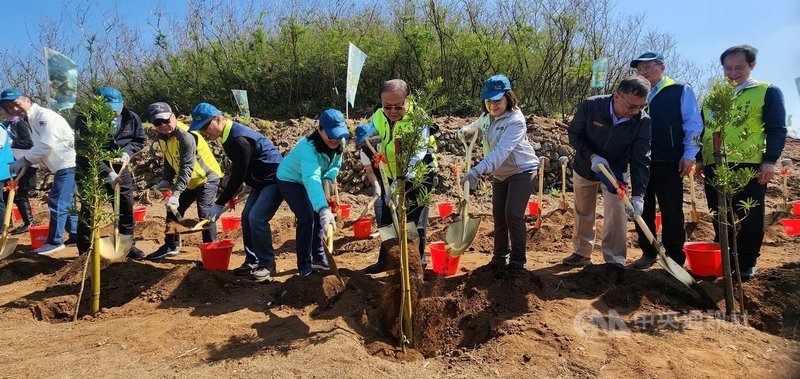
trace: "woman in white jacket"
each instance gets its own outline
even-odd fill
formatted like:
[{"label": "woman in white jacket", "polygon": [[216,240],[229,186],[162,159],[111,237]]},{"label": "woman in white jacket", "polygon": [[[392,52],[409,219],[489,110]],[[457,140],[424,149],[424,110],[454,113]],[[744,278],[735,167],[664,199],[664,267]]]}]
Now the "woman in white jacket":
[{"label": "woman in white jacket", "polygon": [[502,75],[494,75],[485,82],[481,97],[483,113],[478,120],[464,127],[458,132],[459,138],[464,139],[466,134],[481,132],[483,136],[483,145],[484,159],[469,171],[462,179],[461,183],[468,181],[473,191],[477,186],[477,178],[484,174],[492,174],[492,212],[494,220],[494,255],[490,264],[497,268],[522,269],[526,262],[526,234],[524,214],[528,200],[532,192],[538,167],[538,158],[527,137],[525,117],[517,106],[517,99],[511,88],[509,79]]}]

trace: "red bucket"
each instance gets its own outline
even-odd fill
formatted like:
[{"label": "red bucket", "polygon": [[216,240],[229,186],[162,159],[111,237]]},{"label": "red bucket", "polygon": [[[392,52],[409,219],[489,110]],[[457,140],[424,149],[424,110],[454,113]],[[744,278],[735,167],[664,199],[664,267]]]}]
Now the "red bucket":
[{"label": "red bucket", "polygon": [[444,203],[438,203],[437,205],[440,218],[445,218],[449,216],[452,212],[454,207],[453,203],[446,202]]},{"label": "red bucket", "polygon": [[794,215],[799,216],[800,216],[800,201],[795,201],[793,204],[793,211]]},{"label": "red bucket", "polygon": [[657,234],[661,226],[662,220],[662,216],[660,212],[657,212],[655,216],[655,231]]},{"label": "red bucket", "polygon": [[239,229],[241,226],[241,216],[221,216],[222,231],[229,231]]},{"label": "red bucket", "polygon": [[528,204],[529,215],[534,216],[539,214],[539,205],[537,201],[529,201]]},{"label": "red bucket", "polygon": [[31,248],[35,249],[43,245],[47,242],[49,232],[49,228],[48,224],[43,226],[30,226],[28,230],[29,230],[31,241]]},{"label": "red bucket", "polygon": [[687,258],[687,264],[691,273],[697,276],[708,277],[718,277],[722,276],[722,263],[720,246],[718,243],[702,242],[689,242],[684,244],[683,248]]},{"label": "red bucket", "polygon": [[340,213],[341,218],[345,219],[350,217],[350,213],[352,206],[351,204],[342,204],[340,205],[340,209],[341,215]]},{"label": "red bucket", "polygon": [[428,245],[431,253],[432,266],[434,272],[441,275],[447,276],[455,274],[458,268],[460,260],[460,256],[456,257],[451,257],[446,250],[445,243],[443,242],[434,242]]},{"label": "red bucket", "polygon": [[138,207],[133,209],[133,213],[134,221],[137,222],[141,222],[145,221],[145,217],[147,212],[147,208],[145,207]]},{"label": "red bucket", "polygon": [[784,219],[780,221],[783,225],[787,236],[792,236],[800,234],[800,219]]},{"label": "red bucket", "polygon": [[204,268],[211,270],[228,271],[230,260],[234,243],[232,239],[224,239],[219,241],[201,244],[199,247],[201,252],[201,257]]},{"label": "red bucket", "polygon": [[353,224],[354,237],[358,239],[365,239],[370,237],[372,226],[373,221],[372,217],[364,217],[359,220]]}]

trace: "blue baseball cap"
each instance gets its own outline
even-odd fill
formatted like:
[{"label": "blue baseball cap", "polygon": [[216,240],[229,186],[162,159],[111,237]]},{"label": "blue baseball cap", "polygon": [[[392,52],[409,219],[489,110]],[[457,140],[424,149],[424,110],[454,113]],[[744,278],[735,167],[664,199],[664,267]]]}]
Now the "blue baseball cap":
[{"label": "blue baseball cap", "polygon": [[111,108],[114,112],[121,112],[123,108],[123,97],[119,90],[115,88],[108,86],[104,86],[95,91],[95,95],[102,96],[105,98],[106,102]]},{"label": "blue baseball cap", "polygon": [[504,96],[506,91],[511,90],[511,84],[509,80],[506,76],[502,75],[494,75],[485,81],[483,91],[481,95],[481,100],[499,100]]},{"label": "blue baseball cap", "polygon": [[335,109],[327,109],[320,114],[319,121],[320,125],[329,137],[334,139],[349,138],[350,136],[349,130],[345,122],[344,115],[339,111]]},{"label": "blue baseball cap", "polygon": [[189,131],[196,131],[202,129],[210,120],[218,115],[222,114],[222,112],[212,105],[208,103],[199,103],[193,108],[191,113],[192,117],[192,121],[189,128]]},{"label": "blue baseball cap", "polygon": [[356,140],[356,144],[362,144],[367,138],[376,133],[376,130],[372,124],[361,124],[356,127],[355,132]]},{"label": "blue baseball cap", "polygon": [[663,54],[656,52],[646,52],[630,62],[630,67],[635,68],[639,63],[648,61],[657,60],[663,61],[664,59]]},{"label": "blue baseball cap", "polygon": [[8,88],[0,92],[0,101],[13,101],[21,97],[25,97],[26,96],[20,89],[16,88]]}]

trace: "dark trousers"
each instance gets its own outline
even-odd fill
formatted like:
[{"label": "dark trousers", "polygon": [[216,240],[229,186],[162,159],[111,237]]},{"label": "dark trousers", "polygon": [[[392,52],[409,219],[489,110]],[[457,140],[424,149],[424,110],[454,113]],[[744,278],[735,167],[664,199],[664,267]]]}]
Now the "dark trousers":
[{"label": "dark trousers", "polygon": [[[120,177],[121,181],[120,186],[120,217],[118,230],[121,235],[133,235],[134,229],[133,209],[134,205],[134,187],[131,173],[127,167]],[[92,231],[90,228],[91,219],[90,204],[82,204],[80,208],[77,237],[77,243],[78,249],[81,254],[87,252],[91,243]],[[113,203],[114,189],[107,181],[105,185],[106,190],[111,196],[112,205]]]},{"label": "dark trousers", "polygon": [[[755,266],[757,259],[760,255],[760,250],[764,236],[764,226],[766,185],[759,184],[757,178],[752,180],[741,190],[733,196],[733,207],[740,222],[736,238],[740,268],[744,271]],[[718,208],[718,194],[716,189],[709,184],[714,177],[713,166],[705,166],[704,172],[706,179],[704,186],[709,209],[716,215]],[[738,207],[738,202],[751,199],[758,204],[746,213]],[[734,169],[749,167],[758,170],[761,164],[739,164],[734,166]],[[713,217],[715,234],[714,241],[719,242],[718,218]],[[729,226],[728,231],[730,251],[732,251],[733,237],[733,228]],[[729,211],[728,222],[732,225]]]},{"label": "dark trousers", "polygon": [[[178,212],[182,217],[193,202],[197,201],[197,212],[200,220],[206,219],[210,208],[213,204],[217,191],[219,180],[206,183],[193,189],[186,189],[180,195],[178,208]],[[213,242],[216,238],[216,223],[209,223],[202,233],[203,243]],[[178,242],[178,234],[165,234],[165,245],[175,247]],[[167,222],[177,221],[173,213],[167,210],[166,216]]]},{"label": "dark trousers", "polygon": [[[415,222],[419,238],[419,242],[418,246],[423,267],[426,265],[425,249],[427,244],[426,234],[428,219],[428,204],[416,204],[418,198],[423,188],[430,193],[432,189],[435,176],[435,171],[428,174],[421,188],[414,188],[410,190],[406,190],[405,197],[406,206],[407,210],[406,215],[407,222]],[[387,203],[386,198],[382,200],[381,218],[378,223],[379,227],[390,225],[393,223],[391,211]],[[385,244],[381,243],[381,254],[388,254]],[[407,188],[411,186],[410,180],[406,182]],[[391,196],[391,194],[384,194],[384,196]]]},{"label": "dark trousers", "polygon": [[18,188],[15,194],[14,203],[17,207],[22,215],[23,221],[25,226],[34,225],[35,223],[32,217],[32,212],[28,211],[31,209],[29,198],[29,194],[32,189],[35,188],[36,182],[36,175],[38,171],[38,167],[28,166],[23,175],[18,179]]},{"label": "dark trousers", "polygon": [[526,225],[524,221],[524,216],[529,198],[533,191],[536,178],[535,172],[522,172],[514,175],[502,181],[496,179],[492,180],[492,211],[494,222],[494,260],[498,260],[504,263],[510,258],[510,263],[523,266],[526,262]]},{"label": "dark trousers", "polygon": [[296,244],[297,264],[299,273],[303,275],[312,270],[312,261],[322,262],[326,262],[322,241],[324,234],[324,229],[322,231],[319,214],[313,208],[304,185],[292,182],[278,180],[278,185],[281,194],[290,208],[297,218],[296,235]]},{"label": "dark trousers", "polygon": [[[683,251],[686,236],[685,232],[683,206],[683,182],[678,170],[678,162],[652,162],[650,169],[650,177],[644,198],[644,208],[641,216],[652,233],[656,233],[655,225],[656,207],[657,201],[662,217],[662,236],[661,240],[667,255],[677,263],[683,265],[685,261],[685,255]],[[636,229],[638,236],[638,242],[644,256],[653,258],[657,257],[657,252],[636,223]]]}]

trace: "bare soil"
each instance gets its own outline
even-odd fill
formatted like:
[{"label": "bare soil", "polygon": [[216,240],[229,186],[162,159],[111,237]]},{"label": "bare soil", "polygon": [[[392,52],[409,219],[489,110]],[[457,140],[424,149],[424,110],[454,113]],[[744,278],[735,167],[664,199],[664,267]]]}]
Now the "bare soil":
[{"label": "bare soil", "polygon": [[[716,303],[709,304],[657,266],[645,271],[607,267],[597,251],[594,265],[583,269],[560,266],[560,260],[571,252],[572,212],[557,210],[558,198],[545,195],[543,227],[528,244],[528,265],[521,271],[496,270],[488,266],[493,244],[490,190],[479,191],[474,198],[475,217],[481,218],[480,232],[468,252],[462,256],[457,274],[446,278],[414,267],[414,348],[400,349],[397,330],[399,278],[395,266],[383,275],[366,275],[363,269],[378,258],[379,238],[356,240],[350,227],[336,230],[336,259],[344,280],[322,273],[303,278],[296,274],[294,216],[284,203],[271,223],[278,257],[276,279],[271,283],[256,283],[228,272],[205,270],[200,264],[200,233],[184,234],[181,255],[160,262],[130,261],[106,264],[102,273],[101,313],[89,316],[90,287],[87,282],[76,322],[72,322],[84,262],[73,246],[49,257],[32,254],[28,236],[21,236],[18,252],[0,263],[0,377],[155,376],[230,377],[480,377],[745,377],[800,378],[800,239],[786,236],[781,224],[768,225],[757,278],[745,284],[748,325],[721,320],[719,309],[725,309],[720,279],[699,281]],[[546,186],[560,188],[559,155],[569,154],[563,123],[531,117],[529,122],[532,139],[553,162],[547,167]],[[136,224],[137,247],[151,253],[163,242],[165,211],[162,201],[146,189],[153,184],[139,175],[140,203],[148,207],[147,221]],[[355,152],[349,151],[342,174],[343,202],[353,204],[352,214],[359,214],[368,197]],[[441,167],[449,168],[464,151],[449,134],[468,119],[442,118]],[[269,136],[283,134],[275,143],[285,150],[314,126],[311,119],[270,124]],[[444,169],[433,202],[457,200],[454,176]],[[440,219],[434,205],[430,211],[429,241],[443,240],[446,227],[459,216]],[[703,217],[691,241],[711,240],[713,233],[701,188],[698,201]],[[244,259],[240,230],[221,232],[219,237],[236,240],[229,268],[238,267]],[[774,210],[782,195],[776,181],[768,190],[767,210]],[[800,171],[792,167],[790,199],[800,199]],[[640,257],[633,225],[629,224],[629,261]],[[149,150],[140,157],[139,167],[157,167],[155,151]],[[784,156],[800,160],[800,142],[789,141]],[[42,192],[35,203],[39,222],[48,219]],[[193,208],[185,217],[197,219]]]}]

